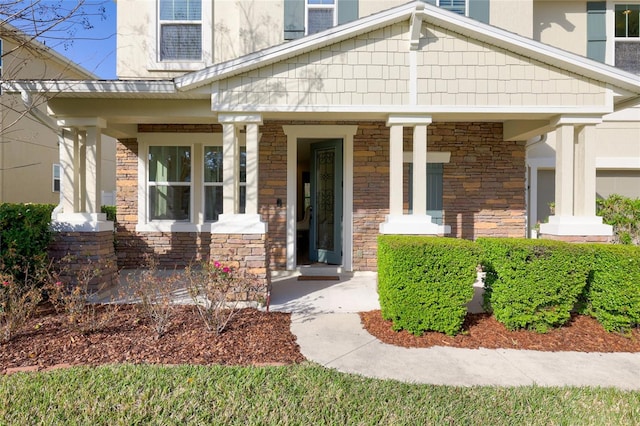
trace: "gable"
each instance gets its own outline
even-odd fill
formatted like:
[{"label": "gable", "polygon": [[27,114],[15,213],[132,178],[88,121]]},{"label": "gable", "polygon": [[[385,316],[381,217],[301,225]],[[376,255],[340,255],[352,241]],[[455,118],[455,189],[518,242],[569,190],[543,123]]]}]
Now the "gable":
[{"label": "gable", "polygon": [[605,84],[507,50],[431,24],[423,26],[417,51],[409,50],[410,22],[405,21],[385,27],[306,53],[216,82],[212,87],[212,104],[214,110],[234,110],[248,108],[255,110],[305,110],[339,108],[371,109],[382,106],[397,107],[413,105],[442,109],[489,107],[554,107],[589,106],[602,109],[606,106],[607,92]]}]

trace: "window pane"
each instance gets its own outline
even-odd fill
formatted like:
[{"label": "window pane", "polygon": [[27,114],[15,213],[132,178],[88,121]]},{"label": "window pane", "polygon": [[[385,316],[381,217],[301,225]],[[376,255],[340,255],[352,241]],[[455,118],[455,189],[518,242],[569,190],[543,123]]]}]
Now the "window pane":
[{"label": "window pane", "polygon": [[191,164],[190,147],[164,146],[151,146],[149,149],[149,182],[191,182]]},{"label": "window pane", "polygon": [[246,151],[246,147],[240,147],[240,182],[246,183],[246,174],[247,164]]},{"label": "window pane", "polygon": [[204,182],[223,182],[223,162],[222,147],[205,147],[204,160]]},{"label": "window pane", "polygon": [[160,0],[159,6],[160,8],[160,20],[201,20],[201,0]]},{"label": "window pane", "polygon": [[331,5],[335,4],[335,0],[308,0],[308,4],[313,5]]},{"label": "window pane", "polygon": [[443,8],[462,15],[465,15],[466,4],[466,0],[440,0],[439,4],[441,8]]},{"label": "window pane", "polygon": [[159,185],[149,187],[149,198],[150,220],[165,220],[188,221],[190,218],[190,187],[186,186],[179,186]]},{"label": "window pane", "polygon": [[223,188],[220,186],[206,186],[205,189],[205,221],[218,221],[218,215],[223,212]]},{"label": "window pane", "polygon": [[333,9],[308,9],[308,34],[310,35],[333,27],[333,19],[334,13]]},{"label": "window pane", "polygon": [[633,37],[638,38],[640,35],[640,5],[633,5],[629,7],[630,12],[628,18],[628,37]]},{"label": "window pane", "polygon": [[202,54],[201,25],[197,24],[161,24],[160,55],[160,60],[201,60]]},{"label": "window pane", "polygon": [[246,186],[240,186],[239,189],[239,198],[240,196],[239,205],[239,213],[243,214],[246,213]]}]

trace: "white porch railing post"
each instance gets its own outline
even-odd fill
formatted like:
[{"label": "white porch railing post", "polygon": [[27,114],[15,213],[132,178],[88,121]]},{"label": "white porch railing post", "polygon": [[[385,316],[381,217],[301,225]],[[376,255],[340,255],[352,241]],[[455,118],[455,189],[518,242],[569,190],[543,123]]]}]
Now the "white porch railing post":
[{"label": "white porch railing post", "polygon": [[392,216],[399,216],[403,214],[403,129],[402,125],[394,124],[390,126],[390,157],[389,202],[389,214]]},{"label": "white porch railing post", "polygon": [[236,129],[236,125],[232,123],[225,123],[223,126],[223,213],[226,215],[235,214],[239,211],[237,210],[238,202],[238,186],[239,178],[236,172],[238,168],[237,161],[238,156],[237,153],[238,149]]},{"label": "white porch railing post", "polygon": [[427,176],[427,125],[417,125],[414,127],[413,148],[413,181],[412,206],[414,215],[427,215],[427,184],[426,180]]}]

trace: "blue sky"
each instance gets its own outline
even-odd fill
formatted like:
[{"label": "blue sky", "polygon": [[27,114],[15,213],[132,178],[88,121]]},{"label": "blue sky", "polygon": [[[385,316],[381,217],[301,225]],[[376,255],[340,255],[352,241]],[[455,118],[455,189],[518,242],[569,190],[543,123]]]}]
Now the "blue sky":
[{"label": "blue sky", "polygon": [[97,75],[101,79],[116,79],[116,5],[113,0],[103,1],[87,0],[85,7],[90,14],[99,7],[104,6],[106,10],[104,21],[95,16],[91,16],[92,29],[86,30],[78,28],[71,45],[65,49],[63,45],[52,46],[55,50]]}]

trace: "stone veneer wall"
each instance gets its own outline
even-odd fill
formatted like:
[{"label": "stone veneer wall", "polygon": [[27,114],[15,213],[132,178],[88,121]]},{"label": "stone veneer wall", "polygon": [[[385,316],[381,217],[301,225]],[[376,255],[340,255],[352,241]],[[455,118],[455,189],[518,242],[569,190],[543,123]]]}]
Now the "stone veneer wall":
[{"label": "stone veneer wall", "polygon": [[567,235],[563,236],[559,235],[540,234],[539,238],[544,239],[560,241],[568,242],[573,243],[599,243],[608,244],[613,242],[613,236],[581,236]]},{"label": "stone veneer wall", "polygon": [[[525,142],[502,141],[502,125],[498,123],[434,123],[428,127],[428,151],[451,151],[451,162],[444,165],[444,222],[451,227],[453,237],[472,239],[482,236],[525,237]],[[267,121],[260,127],[259,192],[259,210],[268,227],[268,235],[264,242],[265,257],[272,269],[284,269],[286,265],[286,166],[287,138],[281,126],[289,124],[302,125],[329,125],[358,124],[358,130],[354,138],[354,210],[353,215],[354,271],[377,270],[377,240],[380,225],[388,212],[389,190],[389,129],[384,122]],[[171,266],[179,261],[186,263],[192,259],[207,258],[213,254],[215,235],[146,233],[139,235],[134,231],[137,218],[137,142],[133,140],[122,140],[118,142],[117,163],[118,219],[117,253],[119,266],[134,267],[139,265],[144,253],[157,253]],[[139,125],[139,131],[170,132],[221,132],[220,125]],[[413,129],[405,128],[405,150],[411,150]],[[240,252],[229,253],[229,260],[235,262]],[[231,241],[238,242],[236,236],[226,236]]]},{"label": "stone veneer wall", "polygon": [[[114,233],[109,231],[101,232],[54,232],[52,242],[49,246],[49,257],[63,268],[62,277],[68,279],[70,284],[76,284],[75,276],[83,270],[99,269],[99,274],[89,282],[89,291],[99,290],[110,287],[116,283],[118,271],[116,257],[114,250]],[[67,262],[62,259],[69,255],[71,259]]]},{"label": "stone veneer wall", "polygon": [[[138,171],[137,167],[138,143],[136,139],[122,139],[117,142],[116,165],[117,213],[116,236],[116,253],[118,266],[122,268],[138,268],[146,265],[146,256],[152,256],[156,258],[160,267],[170,268],[183,267],[194,261],[209,260],[217,260],[244,273],[250,273],[263,282],[265,289],[265,296],[270,287],[268,237],[261,235],[213,234],[206,232],[136,232],[136,226],[138,219]],[[221,127],[217,125],[139,125],[139,131],[156,132],[212,132],[221,131]]]}]

